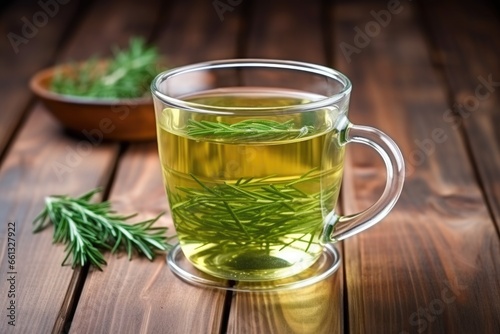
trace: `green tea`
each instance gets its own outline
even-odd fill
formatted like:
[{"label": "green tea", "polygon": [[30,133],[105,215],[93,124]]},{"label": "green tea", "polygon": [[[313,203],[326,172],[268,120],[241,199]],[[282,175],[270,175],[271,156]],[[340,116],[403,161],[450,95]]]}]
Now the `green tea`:
[{"label": "green tea", "polygon": [[[314,263],[322,252],[321,239],[324,217],[335,208],[341,181],[344,151],[338,142],[335,126],[337,111],[333,108],[280,114],[280,109],[321,98],[296,91],[235,88],[211,91],[184,97],[192,109],[165,108],[158,120],[159,151],[168,198],[178,237],[185,255],[193,265],[205,272],[218,277],[234,280],[258,281],[287,277],[302,271]],[[199,113],[194,109],[211,109],[217,113]]]}]

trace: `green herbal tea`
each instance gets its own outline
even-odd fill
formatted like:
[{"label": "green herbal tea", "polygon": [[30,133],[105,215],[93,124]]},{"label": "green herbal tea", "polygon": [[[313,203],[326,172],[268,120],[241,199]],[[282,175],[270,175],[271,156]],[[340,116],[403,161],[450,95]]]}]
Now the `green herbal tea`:
[{"label": "green herbal tea", "polygon": [[254,281],[282,278],[299,273],[314,263],[322,252],[321,238],[324,217],[335,208],[341,181],[344,151],[337,143],[337,133],[334,128],[337,112],[334,108],[282,115],[279,108],[305,103],[319,97],[298,92],[240,88],[213,91],[183,98],[194,105],[212,106],[235,113],[227,116],[165,108],[158,122],[159,150],[168,197],[178,237],[185,255],[197,268],[212,275],[228,279]]}]

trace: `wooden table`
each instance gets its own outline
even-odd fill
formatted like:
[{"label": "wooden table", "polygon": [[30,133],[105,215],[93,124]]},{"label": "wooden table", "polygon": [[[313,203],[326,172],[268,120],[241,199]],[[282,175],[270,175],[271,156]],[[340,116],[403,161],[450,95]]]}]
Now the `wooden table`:
[{"label": "wooden table", "polygon": [[[9,333],[391,333],[500,333],[500,38],[500,10],[487,0],[483,3],[460,1],[334,1],[255,1],[245,0],[195,1],[68,1],[56,0],[41,2],[6,1],[0,5],[0,25],[3,37],[0,41],[0,296],[0,333]],[[107,189],[98,200],[109,199],[119,212],[140,212],[142,217],[151,217],[168,208],[161,179],[156,143],[105,143],[93,146],[90,154],[81,159],[70,156],[81,140],[67,135],[28,89],[27,81],[38,70],[62,61],[84,59],[95,53],[107,55],[112,45],[125,45],[131,35],[142,35],[159,48],[175,66],[206,60],[242,57],[285,58],[322,64],[342,70],[353,82],[350,117],[353,123],[375,126],[392,136],[403,151],[407,166],[406,186],[396,207],[382,223],[337,245],[344,258],[340,269],[327,280],[307,288],[279,293],[235,293],[194,287],[183,282],[170,272],[163,256],[152,261],[136,258],[130,263],[125,256],[107,255],[108,264],[102,272],[87,267],[73,270],[61,264],[65,247],[51,244],[51,231],[33,235],[31,221],[42,208],[44,196],[55,194],[77,195],[97,186]],[[352,213],[367,207],[377,199],[384,185],[385,175],[381,161],[366,148],[350,146],[341,200],[341,212]],[[15,224],[15,267],[9,267],[8,232]],[[62,176],[53,171],[55,162],[72,164],[70,170]],[[168,214],[160,223],[172,225]],[[26,22],[36,23],[35,29],[25,28]]]}]

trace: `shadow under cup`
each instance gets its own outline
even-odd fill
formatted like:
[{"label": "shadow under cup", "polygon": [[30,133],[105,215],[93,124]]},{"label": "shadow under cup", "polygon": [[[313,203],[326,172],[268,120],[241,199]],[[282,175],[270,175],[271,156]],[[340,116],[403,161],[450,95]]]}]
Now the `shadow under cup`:
[{"label": "shadow under cup", "polygon": [[289,61],[244,59],[209,62],[178,68],[160,74],[152,84],[156,116],[159,151],[165,187],[179,242],[185,257],[199,270],[219,278],[241,281],[259,281],[274,280],[298,274],[314,264],[322,253],[326,243],[340,240],[341,234],[334,235],[337,230],[347,236],[363,224],[358,220],[343,221],[334,211],[340,188],[344,159],[344,144],[349,141],[349,130],[354,126],[346,119],[351,86],[349,80],[339,72],[317,65]]}]

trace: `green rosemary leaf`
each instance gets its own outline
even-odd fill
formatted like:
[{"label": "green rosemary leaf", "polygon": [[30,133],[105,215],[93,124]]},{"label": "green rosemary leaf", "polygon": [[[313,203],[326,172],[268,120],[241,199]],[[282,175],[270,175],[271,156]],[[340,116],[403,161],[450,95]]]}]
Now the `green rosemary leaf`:
[{"label": "green rosemary leaf", "polygon": [[[139,38],[132,38],[127,49],[121,50],[115,47],[113,50],[113,56],[105,63],[101,63],[95,55],[82,64],[76,64],[72,65],[67,73],[61,71],[56,73],[52,81],[51,89],[55,92],[66,95],[99,98],[130,98],[141,97],[148,93],[149,89],[149,85],[157,73],[157,68],[159,61],[159,54],[156,48],[148,47],[143,39]],[[94,195],[96,191],[92,191],[83,195],[80,199],[86,201]]]},{"label": "green rosemary leaf", "polygon": [[186,128],[186,132],[188,136],[195,138],[215,139],[222,140],[254,141],[258,140],[262,141],[298,139],[311,134],[314,130],[313,126],[304,126],[300,128],[294,128],[294,122],[291,120],[281,123],[273,120],[259,119],[246,120],[232,124],[221,122],[212,122],[204,120],[200,121],[189,119]]},{"label": "green rosemary leaf", "polygon": [[226,247],[238,248],[240,242],[264,251],[279,245],[281,249],[295,243],[302,243],[307,251],[316,240],[318,222],[323,221],[322,201],[329,199],[338,192],[338,184],[308,194],[298,188],[302,182],[319,182],[324,173],[314,169],[298,178],[287,182],[272,182],[273,175],[260,178],[241,178],[232,183],[206,184],[194,175],[190,175],[197,184],[196,188],[178,187],[174,191],[170,191],[172,198],[172,213],[176,222],[177,231],[183,235],[184,242],[191,243],[204,242],[198,247],[206,247],[196,256],[215,256],[226,251]]},{"label": "green rosemary leaf", "polygon": [[47,197],[45,201],[45,208],[37,215],[33,221],[35,233],[41,231],[51,223],[54,225],[53,242],[66,244],[66,255],[63,261],[63,266],[69,259],[73,268],[90,264],[101,270],[106,263],[102,250],[109,250],[113,253],[124,247],[130,260],[132,257],[134,250],[152,260],[157,252],[163,252],[172,248],[165,235],[167,227],[153,227],[154,223],[160,218],[161,214],[154,218],[133,224],[126,224],[127,220],[136,215],[121,216],[111,210],[110,202],[94,203],[90,202],[91,198],[101,190],[95,189],[76,198],[61,195]]}]

